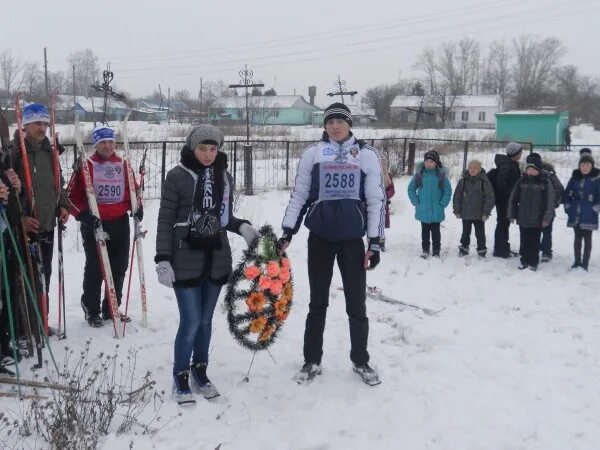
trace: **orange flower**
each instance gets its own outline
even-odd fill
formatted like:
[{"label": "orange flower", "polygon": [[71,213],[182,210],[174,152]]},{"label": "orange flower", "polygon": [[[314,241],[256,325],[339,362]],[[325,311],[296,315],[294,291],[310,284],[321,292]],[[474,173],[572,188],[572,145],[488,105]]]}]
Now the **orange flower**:
[{"label": "orange flower", "polygon": [[280,322],[285,321],[289,313],[288,299],[282,297],[281,299],[274,303],[275,311],[275,315],[278,321]]},{"label": "orange flower", "polygon": [[278,276],[280,272],[280,268],[278,263],[275,261],[270,261],[267,263],[267,267],[266,271],[269,276],[274,278]]},{"label": "orange flower", "polygon": [[271,288],[272,283],[272,279],[270,277],[266,276],[261,276],[259,280],[259,289],[263,291]]},{"label": "orange flower", "polygon": [[255,265],[250,265],[244,270],[244,274],[247,280],[253,280],[255,279],[261,274],[261,270]]},{"label": "orange flower", "polygon": [[277,296],[281,293],[283,286],[280,280],[278,279],[273,279],[271,283],[271,285],[269,289],[273,294]]},{"label": "orange flower", "polygon": [[288,258],[282,258],[281,261],[281,266],[284,268],[289,270],[290,268],[290,262]]},{"label": "orange flower", "polygon": [[275,314],[276,318],[278,322],[284,322],[287,318],[289,314],[289,311],[276,311]]},{"label": "orange flower", "polygon": [[262,315],[251,321],[249,328],[250,332],[255,333],[259,333],[264,328],[267,323],[267,318]]},{"label": "orange flower", "polygon": [[293,296],[293,286],[291,282],[287,282],[289,283],[284,284],[282,292],[282,296],[283,295],[290,298],[290,300]]},{"label": "orange flower", "polygon": [[269,339],[276,330],[276,326],[275,325],[271,325],[271,326],[265,328],[261,333],[258,339],[259,341],[263,341],[263,342]]},{"label": "orange flower", "polygon": [[282,268],[279,275],[279,279],[280,279],[282,283],[287,283],[290,279],[290,272],[289,268]]},{"label": "orange flower", "polygon": [[284,294],[282,294],[279,299],[277,303],[281,302],[283,304],[288,304],[290,302],[291,298],[288,296]]},{"label": "orange flower", "polygon": [[263,309],[267,301],[263,293],[259,292],[252,292],[245,301],[248,307],[249,311],[253,312],[257,312]]}]

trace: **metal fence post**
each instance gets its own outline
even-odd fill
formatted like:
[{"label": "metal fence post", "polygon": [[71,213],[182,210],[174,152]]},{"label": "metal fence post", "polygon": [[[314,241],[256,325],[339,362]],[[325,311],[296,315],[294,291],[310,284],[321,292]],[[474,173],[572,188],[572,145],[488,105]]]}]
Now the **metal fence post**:
[{"label": "metal fence post", "polygon": [[236,184],[237,178],[237,140],[232,143],[234,144],[233,149],[233,174],[234,186],[237,186],[237,182]]},{"label": "metal fence post", "polygon": [[244,177],[245,195],[253,195],[253,187],[252,156],[252,145],[248,143],[243,145],[244,163]]},{"label": "metal fence post", "polygon": [[166,156],[167,142],[163,140],[162,147],[162,152],[161,173],[161,190],[164,183],[166,175]]},{"label": "metal fence post", "polygon": [[413,140],[412,142],[409,142],[408,147],[409,147],[408,154],[408,161],[407,174],[409,175],[413,175],[414,173],[415,156],[416,150],[416,144]]},{"label": "metal fence post", "polygon": [[289,173],[290,153],[290,141],[286,141],[286,165],[285,163],[286,171],[286,188],[289,187]]},{"label": "metal fence post", "polygon": [[467,168],[467,164],[469,148],[469,141],[465,141],[464,144],[463,163],[463,173]]},{"label": "metal fence post", "polygon": [[401,163],[401,167],[399,171],[400,174],[404,174],[405,172],[406,159],[407,143],[407,138],[404,138],[403,141],[403,147]]}]

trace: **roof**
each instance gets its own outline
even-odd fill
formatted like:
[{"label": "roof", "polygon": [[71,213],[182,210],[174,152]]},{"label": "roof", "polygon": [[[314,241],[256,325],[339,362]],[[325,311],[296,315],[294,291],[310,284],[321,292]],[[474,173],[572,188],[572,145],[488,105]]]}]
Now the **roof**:
[{"label": "roof", "polygon": [[[255,96],[249,97],[249,105],[256,105],[262,108],[298,108],[302,109],[319,110],[316,106],[312,105],[305,100],[303,96],[299,95],[280,95],[276,96]],[[244,94],[239,96],[225,97],[219,97],[214,104],[213,108],[220,108],[237,109],[245,107],[245,98]]]},{"label": "roof", "polygon": [[566,111],[562,109],[555,107],[542,107],[537,109],[525,110],[512,110],[500,113],[496,113],[496,115],[556,115]]},{"label": "roof", "polygon": [[[456,97],[455,95],[453,105],[455,107],[478,107],[501,108],[501,97],[497,95],[461,95]],[[394,100],[391,105],[392,108],[401,108],[405,107],[418,108],[423,100],[423,106],[434,106],[429,103],[428,96],[423,97],[419,96],[397,96]],[[446,99],[447,104],[452,103],[452,96],[447,96]]]},{"label": "roof", "polygon": [[[101,112],[103,111],[104,103],[104,97],[93,97],[75,96],[75,103],[80,107],[87,112],[93,112],[91,111]],[[59,95],[57,98],[57,109],[62,110],[72,110],[74,106],[73,97],[72,95]],[[108,108],[117,108],[129,110],[130,108],[123,102],[108,96]]]}]

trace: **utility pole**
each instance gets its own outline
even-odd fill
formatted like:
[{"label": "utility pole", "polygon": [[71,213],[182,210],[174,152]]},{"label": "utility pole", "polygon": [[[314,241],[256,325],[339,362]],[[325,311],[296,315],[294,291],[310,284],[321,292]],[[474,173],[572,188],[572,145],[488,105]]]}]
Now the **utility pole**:
[{"label": "utility pole", "polygon": [[47,50],[45,46],[44,49],[44,62],[45,82],[45,89],[46,97],[49,104],[50,99],[49,90],[48,67],[47,56]]},{"label": "utility pole", "polygon": [[168,124],[170,124],[170,87],[168,87],[168,91],[167,108],[167,116]]},{"label": "utility pole", "polygon": [[108,98],[109,96],[118,100],[122,100],[126,97],[124,95],[114,92],[110,84],[114,78],[114,74],[110,68],[110,63],[108,63],[106,68],[103,72],[103,82],[101,86],[97,83],[90,86],[97,91],[104,93],[104,107],[103,111],[102,124],[108,125],[107,118]]},{"label": "utility pole", "polygon": [[264,87],[264,84],[260,83],[253,83],[252,76],[253,78],[253,71],[248,69],[246,64],[244,69],[239,71],[240,80],[240,84],[232,84],[228,87],[234,89],[241,88],[245,88],[245,104],[246,126],[246,144],[244,145],[245,187],[245,195],[253,195],[252,168],[252,147],[249,140],[249,127],[250,123],[249,118],[249,108],[248,104],[249,100],[249,88],[260,87]]},{"label": "utility pole", "polygon": [[337,90],[338,91],[326,93],[326,95],[331,97],[336,96],[341,96],[342,103],[346,103],[344,101],[344,95],[348,95],[352,96],[352,97],[358,93],[357,91],[346,91],[346,82],[345,80],[341,80],[340,76],[338,74],[338,78],[336,82],[334,82],[334,86]]},{"label": "utility pole", "polygon": [[73,63],[72,70],[72,80],[73,98],[74,106],[75,108],[76,100],[76,95],[75,76],[75,66]]}]

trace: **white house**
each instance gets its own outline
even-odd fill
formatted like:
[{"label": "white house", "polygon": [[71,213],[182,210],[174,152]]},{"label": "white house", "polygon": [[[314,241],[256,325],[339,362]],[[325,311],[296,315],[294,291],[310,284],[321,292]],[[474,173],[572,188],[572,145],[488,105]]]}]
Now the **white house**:
[{"label": "white house", "polygon": [[495,128],[495,114],[502,111],[502,101],[499,95],[465,95],[463,96],[446,96],[444,106],[432,96],[399,96],[395,98],[390,107],[390,112],[392,119],[401,124],[414,124],[419,113],[419,123],[442,123],[442,114],[445,114],[445,126],[449,128]]}]

